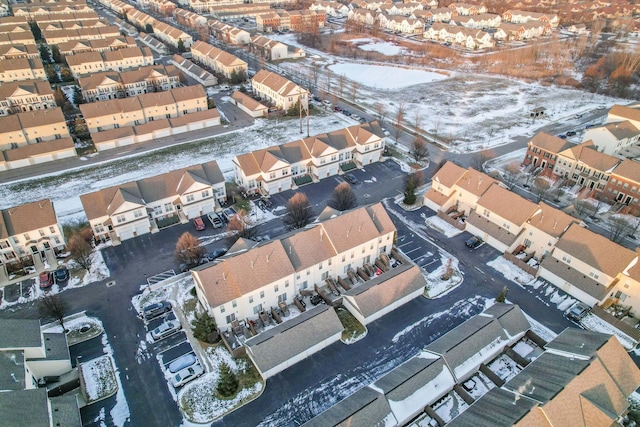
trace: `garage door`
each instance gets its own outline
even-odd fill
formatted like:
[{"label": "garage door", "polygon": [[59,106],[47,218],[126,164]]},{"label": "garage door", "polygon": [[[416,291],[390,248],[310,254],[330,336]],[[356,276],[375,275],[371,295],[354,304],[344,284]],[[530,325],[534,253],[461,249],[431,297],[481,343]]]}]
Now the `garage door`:
[{"label": "garage door", "polygon": [[122,230],[119,230],[119,236],[120,240],[126,240],[134,237],[134,230],[132,229],[126,229]]},{"label": "garage door", "polygon": [[189,219],[193,219],[194,218],[200,216],[200,212],[199,208],[195,207],[197,208],[191,208],[185,211],[186,214]]}]

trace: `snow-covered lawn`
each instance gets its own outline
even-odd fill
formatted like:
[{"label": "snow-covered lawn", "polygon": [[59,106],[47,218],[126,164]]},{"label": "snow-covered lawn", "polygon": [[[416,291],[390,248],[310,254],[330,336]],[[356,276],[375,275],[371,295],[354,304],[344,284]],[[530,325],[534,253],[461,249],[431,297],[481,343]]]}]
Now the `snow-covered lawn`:
[{"label": "snow-covered lawn", "polygon": [[[85,312],[81,312],[65,317],[64,322],[64,326],[67,331],[67,339],[70,346],[91,338],[98,336],[103,330],[102,324],[99,319],[86,316]],[[42,331],[62,333],[63,331],[62,326],[56,321],[42,326]]]},{"label": "snow-covered lawn", "polygon": [[507,381],[512,378],[519,373],[522,369],[519,365],[505,354],[502,354],[488,365],[489,369],[506,382]]},{"label": "snow-covered lawn", "polygon": [[487,263],[488,266],[494,269],[504,276],[505,278],[518,284],[523,285],[532,281],[535,278],[518,267],[501,256],[500,256],[495,259]]},{"label": "snow-covered lawn", "polygon": [[[368,41],[364,43],[358,43],[357,46],[360,50],[377,52],[387,56],[394,56],[399,55],[407,51],[403,48],[390,42],[373,39],[364,39]],[[356,40],[351,40],[349,41],[353,42]]]},{"label": "snow-covered lawn", "polygon": [[469,407],[469,405],[454,391],[452,391],[432,406],[434,410],[443,421],[448,422],[450,421]]},{"label": "snow-covered lawn", "polygon": [[[200,378],[189,383],[177,394],[180,407],[188,421],[199,423],[207,423],[219,418],[231,410],[257,397],[263,391],[263,384],[259,379],[255,370],[247,358],[234,359],[222,345],[207,348],[206,353],[214,369]],[[219,378],[219,368],[225,362],[241,380],[241,389],[233,399],[222,399],[217,397],[216,389]],[[251,385],[245,382],[255,377],[255,381],[249,381]]]},{"label": "snow-covered lawn", "polygon": [[435,215],[432,216],[425,219],[426,225],[435,230],[443,234],[449,238],[454,237],[462,233],[463,230],[458,229],[447,222]]},{"label": "snow-covered lawn", "polygon": [[424,83],[429,83],[445,79],[449,76],[445,73],[401,68],[400,67],[373,65],[369,65],[357,63],[339,63],[328,67],[335,75],[342,75],[365,86],[376,89],[400,89]]},{"label": "snow-covered lawn", "polygon": [[105,355],[82,364],[81,367],[82,376],[89,405],[90,404],[110,396],[116,392],[118,386],[115,375],[112,359],[109,355]]},{"label": "snow-covered lawn", "polygon": [[594,314],[590,313],[582,319],[581,324],[587,329],[598,332],[614,335],[625,349],[630,350],[634,349],[638,343],[630,337],[621,331]]},{"label": "snow-covered lawn", "polygon": [[[463,277],[458,268],[458,259],[456,258],[445,256],[441,252],[441,265],[435,270],[427,275],[424,275],[425,279],[427,282],[426,293],[429,298],[437,298],[443,296],[461,284],[463,280]],[[452,276],[447,279],[446,276],[450,274]]]}]

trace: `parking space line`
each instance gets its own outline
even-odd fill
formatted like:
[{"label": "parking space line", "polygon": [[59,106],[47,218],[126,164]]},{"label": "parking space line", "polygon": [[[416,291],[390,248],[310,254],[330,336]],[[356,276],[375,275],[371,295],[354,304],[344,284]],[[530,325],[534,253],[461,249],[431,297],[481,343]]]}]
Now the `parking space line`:
[{"label": "parking space line", "polygon": [[415,248],[408,251],[402,251],[406,254],[404,255],[408,255],[413,252],[421,250],[421,248],[417,247],[419,248]]},{"label": "parking space line", "polygon": [[414,242],[411,240],[407,242],[402,244],[403,245],[397,245],[397,247],[401,249],[402,248],[408,245],[410,245]]}]

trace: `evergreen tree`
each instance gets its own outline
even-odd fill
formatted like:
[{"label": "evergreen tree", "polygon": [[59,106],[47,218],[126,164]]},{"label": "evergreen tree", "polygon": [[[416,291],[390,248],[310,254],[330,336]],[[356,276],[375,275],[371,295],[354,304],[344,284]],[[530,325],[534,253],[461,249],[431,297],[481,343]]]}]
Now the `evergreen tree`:
[{"label": "evergreen tree", "polygon": [[179,39],[177,46],[178,51],[181,53],[185,52],[186,50],[184,43],[182,39]]},{"label": "evergreen tree", "polygon": [[196,314],[195,318],[192,322],[193,333],[194,337],[203,342],[212,343],[216,342],[219,338],[217,331],[217,326],[214,318],[210,316],[206,311],[202,314]]},{"label": "evergreen tree", "polygon": [[239,386],[239,381],[237,377],[226,363],[223,363],[220,368],[220,377],[216,388],[219,395],[224,398],[229,398],[235,396],[238,390]]},{"label": "evergreen tree", "polygon": [[66,62],[63,55],[61,54],[59,49],[57,45],[52,45],[51,48],[52,55],[54,62],[59,63],[64,63]]},{"label": "evergreen tree", "polygon": [[33,33],[35,41],[38,42],[43,40],[41,31],[36,22],[35,21],[29,23],[30,28],[32,33]]},{"label": "evergreen tree", "polygon": [[51,54],[47,45],[42,43],[39,47],[39,51],[41,59],[44,64],[50,64],[51,62]]},{"label": "evergreen tree", "polygon": [[73,102],[77,105],[84,103],[84,101],[81,90],[79,86],[75,86],[74,89],[73,98]]},{"label": "evergreen tree", "polygon": [[148,22],[145,26],[145,32],[149,34],[154,33],[154,31],[152,25],[149,23]]}]

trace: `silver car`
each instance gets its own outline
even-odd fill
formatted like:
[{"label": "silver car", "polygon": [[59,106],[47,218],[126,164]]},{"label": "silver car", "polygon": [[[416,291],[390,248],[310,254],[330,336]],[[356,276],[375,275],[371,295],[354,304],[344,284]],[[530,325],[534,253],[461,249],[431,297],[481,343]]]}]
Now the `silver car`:
[{"label": "silver car", "polygon": [[214,212],[207,214],[207,217],[213,226],[215,228],[219,228],[223,226],[223,223],[218,214]]},{"label": "silver car", "polygon": [[204,373],[204,370],[201,365],[197,364],[184,369],[179,372],[171,378],[172,384],[174,388],[178,388],[191,381],[195,379]]},{"label": "silver car", "polygon": [[154,341],[158,341],[171,335],[175,333],[181,329],[181,325],[179,321],[175,320],[168,320],[161,324],[151,332],[152,337]]}]

